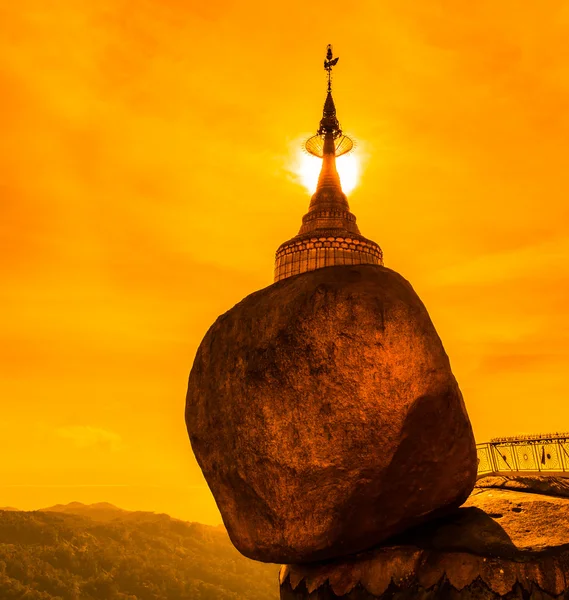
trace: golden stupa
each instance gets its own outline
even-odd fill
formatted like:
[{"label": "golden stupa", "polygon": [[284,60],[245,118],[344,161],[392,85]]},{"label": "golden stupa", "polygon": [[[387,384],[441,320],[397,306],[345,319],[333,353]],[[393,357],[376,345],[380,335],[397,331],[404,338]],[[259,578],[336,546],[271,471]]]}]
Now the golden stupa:
[{"label": "golden stupa", "polygon": [[329,266],[340,265],[383,264],[383,252],[377,243],[362,236],[356,223],[356,217],[350,210],[347,198],[342,189],[339,175],[336,166],[336,158],[352,150],[354,142],[342,132],[336,114],[336,109],[332,95],[331,76],[332,67],[338,62],[338,58],[333,58],[332,49],[329,45],[324,66],[328,74],[328,90],[318,132],[305,143],[306,151],[322,159],[322,166],[316,190],[311,199],[308,212],[302,217],[302,226],[296,236],[280,245],[276,252],[274,280],[278,281],[305,272]]}]

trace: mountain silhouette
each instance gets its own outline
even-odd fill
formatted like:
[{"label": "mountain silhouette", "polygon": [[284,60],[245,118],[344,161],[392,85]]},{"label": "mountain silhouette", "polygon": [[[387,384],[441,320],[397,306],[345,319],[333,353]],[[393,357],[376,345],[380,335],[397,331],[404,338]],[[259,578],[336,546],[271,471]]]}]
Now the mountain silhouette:
[{"label": "mountain silhouette", "polygon": [[57,505],[36,511],[0,510],[0,598],[24,598],[34,600],[278,600],[278,566],[255,562],[244,557],[233,547],[224,528],[182,521],[163,514],[140,511],[127,511],[108,503],[85,504],[74,502],[64,505]]},{"label": "mountain silhouette", "polygon": [[104,521],[109,521],[114,519],[129,512],[106,502],[101,502],[87,505],[79,502],[72,502],[68,504],[58,504],[50,507],[39,509],[43,512],[54,512],[81,515],[89,517],[95,520]]}]

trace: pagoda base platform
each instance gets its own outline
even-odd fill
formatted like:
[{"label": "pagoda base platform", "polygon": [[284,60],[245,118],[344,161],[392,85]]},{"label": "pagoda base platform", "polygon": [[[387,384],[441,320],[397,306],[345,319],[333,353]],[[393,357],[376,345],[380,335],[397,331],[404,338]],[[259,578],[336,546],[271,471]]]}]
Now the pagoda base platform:
[{"label": "pagoda base platform", "polygon": [[325,563],[282,566],[280,576],[280,600],[371,600],[375,599],[392,600],[484,600],[507,599],[532,600],[569,599],[569,498],[491,488],[476,488],[466,504],[451,515],[407,532],[386,545],[352,556]]}]

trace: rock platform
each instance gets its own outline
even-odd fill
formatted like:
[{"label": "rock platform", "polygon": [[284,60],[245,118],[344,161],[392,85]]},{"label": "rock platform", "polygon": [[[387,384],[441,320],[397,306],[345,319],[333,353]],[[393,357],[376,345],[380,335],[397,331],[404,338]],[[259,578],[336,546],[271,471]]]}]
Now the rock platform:
[{"label": "rock platform", "polygon": [[494,600],[499,598],[533,600],[547,600],[551,598],[569,598],[569,498],[532,493],[532,488],[548,486],[545,482],[533,487],[527,480],[524,485],[529,492],[485,487],[482,479],[482,485],[476,488],[464,506],[451,515],[416,528],[390,540],[387,545],[341,560],[309,565],[283,566],[280,574],[281,600],[329,600],[340,598],[347,600],[370,600],[378,598],[386,600],[428,600],[443,599]]}]

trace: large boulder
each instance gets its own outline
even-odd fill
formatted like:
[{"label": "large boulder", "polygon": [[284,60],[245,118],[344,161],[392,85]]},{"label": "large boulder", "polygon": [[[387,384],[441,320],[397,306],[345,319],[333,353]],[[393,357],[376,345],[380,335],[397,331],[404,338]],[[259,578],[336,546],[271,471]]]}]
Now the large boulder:
[{"label": "large boulder", "polygon": [[476,480],[477,462],[474,439],[465,406],[441,342],[425,308],[409,283],[394,271],[375,265],[326,267],[280,281],[249,296],[219,318],[208,331],[197,352],[189,380],[185,417],[192,446],[234,544],[245,556],[265,562],[302,563],[341,556],[364,550],[399,532],[460,505],[468,496]]}]

